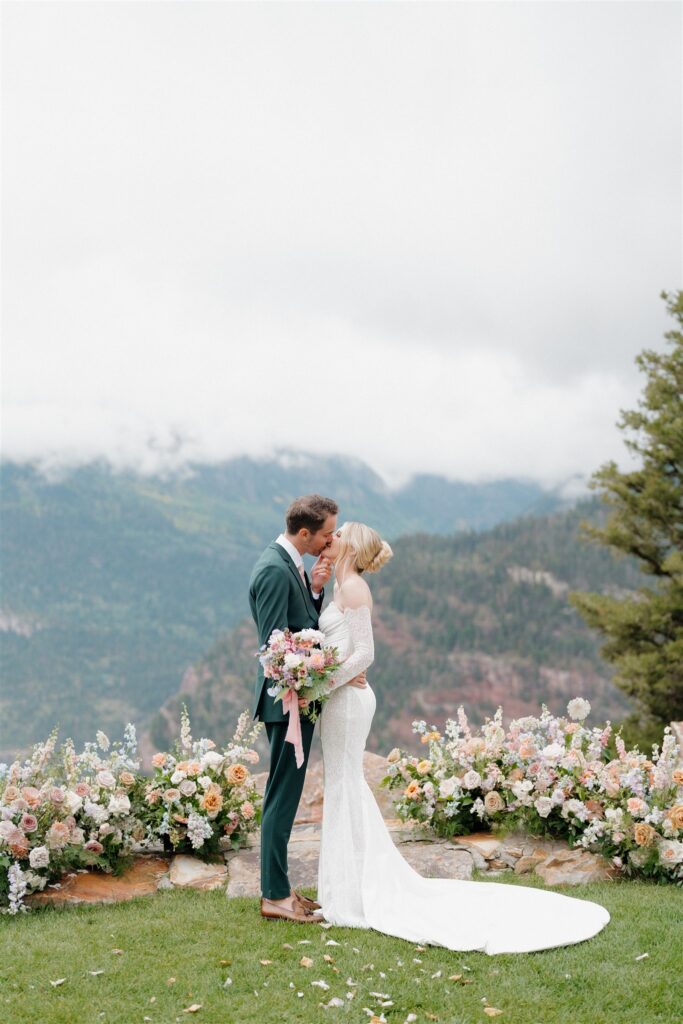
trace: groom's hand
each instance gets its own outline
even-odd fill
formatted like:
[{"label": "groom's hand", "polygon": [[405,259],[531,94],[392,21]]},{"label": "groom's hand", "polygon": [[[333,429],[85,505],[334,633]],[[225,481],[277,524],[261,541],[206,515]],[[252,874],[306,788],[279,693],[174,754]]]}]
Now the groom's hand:
[{"label": "groom's hand", "polygon": [[356,686],[354,687],[363,688],[367,686],[366,673],[363,671],[355,677],[349,681],[347,685]]},{"label": "groom's hand", "polygon": [[322,553],[314,565],[311,572],[311,588],[314,592],[319,593],[329,581],[332,573],[332,561]]}]

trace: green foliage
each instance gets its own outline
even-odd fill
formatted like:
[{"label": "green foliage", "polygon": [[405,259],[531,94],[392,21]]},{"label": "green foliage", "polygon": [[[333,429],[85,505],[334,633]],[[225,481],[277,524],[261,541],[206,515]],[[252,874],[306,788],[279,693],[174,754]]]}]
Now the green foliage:
[{"label": "green foliage", "polygon": [[642,707],[644,717],[662,723],[683,717],[683,291],[675,294],[662,293],[669,311],[679,326],[665,334],[672,348],[666,353],[645,350],[635,360],[647,379],[638,410],[623,411],[618,427],[626,432],[625,445],[640,465],[622,473],[612,460],[595,472],[591,484],[612,511],[605,525],[586,525],[584,535],[618,553],[634,559],[647,581],[626,594],[573,593],[569,598],[588,623],[606,638],[601,654],[616,667],[615,683]]}]

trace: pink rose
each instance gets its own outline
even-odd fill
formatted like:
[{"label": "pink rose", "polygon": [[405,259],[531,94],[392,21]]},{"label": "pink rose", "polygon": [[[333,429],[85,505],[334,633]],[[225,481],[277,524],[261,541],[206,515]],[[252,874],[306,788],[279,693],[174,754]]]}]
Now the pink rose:
[{"label": "pink rose", "polygon": [[41,800],[40,791],[34,787],[29,786],[23,788],[21,792],[24,799],[31,808],[35,808],[40,804]]},{"label": "pink rose", "polygon": [[37,818],[33,815],[28,813],[22,814],[21,827],[26,833],[32,833],[37,829],[38,825]]},{"label": "pink rose", "polygon": [[92,839],[87,841],[84,845],[84,849],[85,849],[96,854],[101,854],[104,849],[103,845],[95,839]]},{"label": "pink rose", "polygon": [[79,797],[84,798],[90,794],[90,787],[87,783],[83,782],[78,782],[74,788],[74,791]]},{"label": "pink rose", "polygon": [[241,810],[242,814],[245,819],[249,819],[253,818],[255,813],[254,808],[252,802],[246,801],[241,804]]},{"label": "pink rose", "polygon": [[50,799],[53,804],[59,806],[64,803],[65,798],[65,794],[63,790],[59,787],[53,787],[50,792]]}]

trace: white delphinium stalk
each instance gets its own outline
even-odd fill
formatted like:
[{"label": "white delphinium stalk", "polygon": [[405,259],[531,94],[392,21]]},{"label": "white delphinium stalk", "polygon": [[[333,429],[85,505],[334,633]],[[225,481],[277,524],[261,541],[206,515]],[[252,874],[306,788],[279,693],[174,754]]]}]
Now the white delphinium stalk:
[{"label": "white delphinium stalk", "polygon": [[27,908],[22,902],[27,890],[27,883],[24,873],[16,862],[11,864],[8,870],[8,878],[9,884],[7,913],[11,915],[15,915],[19,912],[26,912]]},{"label": "white delphinium stalk", "polygon": [[186,705],[183,704],[181,715],[181,719],[180,742],[182,750],[189,755],[192,750],[192,740],[189,716]]}]

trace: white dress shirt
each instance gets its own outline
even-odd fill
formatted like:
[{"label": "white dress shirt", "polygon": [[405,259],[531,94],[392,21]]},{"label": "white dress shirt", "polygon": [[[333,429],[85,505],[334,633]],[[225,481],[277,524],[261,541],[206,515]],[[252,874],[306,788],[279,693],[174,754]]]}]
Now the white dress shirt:
[{"label": "white dress shirt", "polygon": [[[304,564],[302,556],[292,543],[281,533],[276,539],[276,543],[283,547],[293,560],[298,572],[300,567],[304,568]],[[313,591],[311,587],[311,592],[314,600],[318,600],[320,596],[320,592]]]}]

